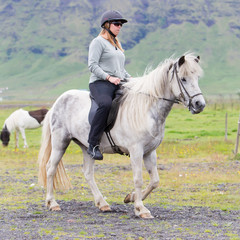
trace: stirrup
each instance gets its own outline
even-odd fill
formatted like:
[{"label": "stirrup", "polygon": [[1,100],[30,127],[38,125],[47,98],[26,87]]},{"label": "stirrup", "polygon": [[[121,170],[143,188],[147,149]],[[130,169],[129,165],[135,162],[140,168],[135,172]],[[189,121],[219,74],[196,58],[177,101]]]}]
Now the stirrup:
[{"label": "stirrup", "polygon": [[94,147],[91,145],[89,145],[89,148],[87,150],[88,154],[92,157],[92,159],[98,160],[102,160],[103,158],[103,156],[99,148],[99,145],[94,146]]}]

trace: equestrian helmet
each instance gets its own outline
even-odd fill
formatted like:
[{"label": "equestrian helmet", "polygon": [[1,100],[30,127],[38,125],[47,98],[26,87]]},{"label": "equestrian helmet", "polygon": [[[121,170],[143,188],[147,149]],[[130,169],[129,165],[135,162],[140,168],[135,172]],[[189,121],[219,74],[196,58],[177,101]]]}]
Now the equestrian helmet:
[{"label": "equestrian helmet", "polygon": [[109,10],[105,12],[104,12],[101,19],[101,27],[104,27],[104,24],[107,22],[117,21],[121,21],[121,23],[124,23],[129,22],[127,20],[123,18],[122,14],[118,11],[113,10]]}]

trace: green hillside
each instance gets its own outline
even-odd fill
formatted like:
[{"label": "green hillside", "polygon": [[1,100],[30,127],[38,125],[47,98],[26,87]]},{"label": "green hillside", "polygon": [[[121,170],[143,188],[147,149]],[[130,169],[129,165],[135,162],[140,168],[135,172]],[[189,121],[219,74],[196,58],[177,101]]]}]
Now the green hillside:
[{"label": "green hillside", "polygon": [[[167,30],[161,29],[149,34],[147,38],[143,39],[137,46],[127,52],[128,59],[133,59],[127,67],[134,73],[138,73],[141,74],[148,63],[153,64],[155,67],[159,62],[173,54],[178,57],[183,53],[190,50],[200,55],[204,72],[204,76],[200,81],[200,85],[204,93],[208,95],[217,95],[221,94],[226,95],[231,93],[236,94],[237,89],[240,88],[240,77],[239,73],[240,53],[235,48],[236,46],[240,47],[240,41],[236,36],[228,37],[229,34],[224,35],[227,31],[227,26],[223,20],[217,24],[210,28],[209,28],[202,23],[195,25],[187,22],[180,25],[171,25]],[[217,31],[218,33],[218,39],[215,38]],[[218,29],[219,25],[221,25],[222,29]]]},{"label": "green hillside", "polygon": [[7,100],[37,100],[54,99],[66,90],[73,88],[88,88],[89,72],[87,66],[87,60],[88,46],[92,38],[96,36],[100,30],[99,24],[101,15],[107,9],[119,9],[130,22],[124,26],[119,37],[126,51],[126,69],[134,76],[141,75],[147,66],[156,66],[165,59],[173,55],[177,57],[188,51],[192,51],[201,57],[205,74],[199,83],[206,96],[230,95],[235,96],[240,86],[239,82],[240,46],[240,3],[236,0],[229,1],[219,0],[212,1],[162,0],[121,0],[121,6],[113,0],[25,0],[0,0],[0,38],[1,42],[0,49],[0,88],[9,87],[1,96]]}]

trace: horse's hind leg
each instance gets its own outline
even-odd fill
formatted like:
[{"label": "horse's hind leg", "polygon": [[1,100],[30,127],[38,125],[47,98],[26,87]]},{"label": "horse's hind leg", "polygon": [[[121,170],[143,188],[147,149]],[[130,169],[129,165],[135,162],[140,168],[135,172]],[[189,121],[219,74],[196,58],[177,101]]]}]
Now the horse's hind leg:
[{"label": "horse's hind leg", "polygon": [[109,205],[104,199],[99,189],[98,188],[94,178],[94,164],[95,160],[92,159],[87,152],[87,149],[84,147],[82,147],[83,157],[83,172],[87,182],[88,182],[89,185],[93,195],[94,196],[95,204],[102,212],[111,211],[111,209]]},{"label": "horse's hind leg", "polygon": [[46,204],[49,209],[49,210],[56,211],[61,210],[58,204],[55,200],[54,198],[53,187],[53,183],[54,179],[57,169],[57,167],[64,154],[67,147],[69,143],[67,145],[66,142],[64,144],[60,144],[64,146],[53,147],[55,146],[53,146],[48,164],[47,165],[47,189]]}]

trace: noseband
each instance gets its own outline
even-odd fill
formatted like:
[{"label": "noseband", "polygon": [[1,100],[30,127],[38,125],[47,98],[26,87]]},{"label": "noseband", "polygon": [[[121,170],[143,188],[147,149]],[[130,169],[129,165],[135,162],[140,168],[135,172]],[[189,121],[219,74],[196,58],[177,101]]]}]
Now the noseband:
[{"label": "noseband", "polygon": [[[186,99],[184,93],[185,92],[188,97],[189,101],[188,106],[189,111],[192,105],[193,108],[192,102],[193,98],[197,96],[202,95],[202,93],[198,93],[192,96],[190,96],[190,95],[184,86],[178,75],[177,67],[177,63],[176,62],[173,66],[172,78],[171,81],[173,78],[175,73],[177,81],[180,91],[179,97],[180,98],[176,100],[180,102],[186,101]],[[180,100],[182,97],[183,101]]]}]

